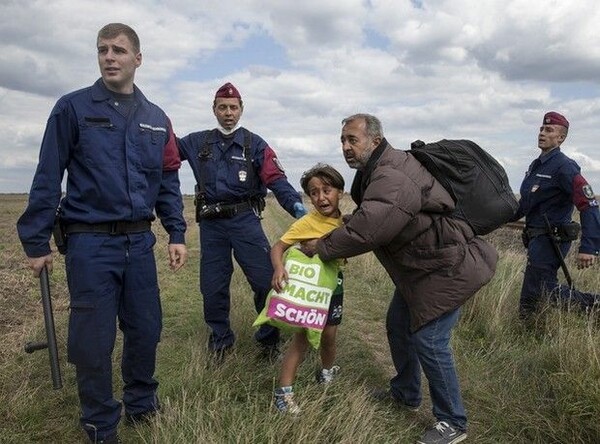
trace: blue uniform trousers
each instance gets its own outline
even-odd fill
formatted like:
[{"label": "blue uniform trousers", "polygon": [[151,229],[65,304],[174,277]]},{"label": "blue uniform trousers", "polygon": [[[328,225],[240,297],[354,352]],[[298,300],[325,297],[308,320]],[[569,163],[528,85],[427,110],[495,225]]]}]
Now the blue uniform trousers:
[{"label": "blue uniform trousers", "polygon": [[[254,303],[257,314],[263,309],[267,295],[271,288],[273,269],[270,258],[270,246],[258,218],[252,210],[241,213],[231,218],[205,219],[200,222],[200,241],[201,251],[200,274],[200,289],[203,296],[204,318],[211,330],[208,346],[210,350],[216,351],[232,346],[236,339],[230,325],[230,286],[233,269],[232,253],[247,279],[254,293]],[[279,330],[269,325],[262,325],[255,335],[255,339],[263,345],[275,345],[279,340]]]},{"label": "blue uniform trousers", "polygon": [[[596,302],[600,302],[600,295],[573,290],[565,285],[559,285],[557,277],[560,261],[555,251],[549,236],[541,235],[530,239],[528,247],[528,259],[520,299],[520,317],[527,317],[533,313],[544,295],[554,302],[575,304],[584,309],[591,307]],[[571,242],[561,242],[559,246],[563,256],[565,258],[571,246]]]},{"label": "blue uniform trousers", "polygon": [[421,390],[421,368],[427,378],[433,407],[433,415],[440,421],[445,421],[453,427],[463,430],[467,429],[467,421],[450,344],[451,332],[459,317],[460,309],[456,309],[441,316],[413,333],[410,332],[410,315],[406,302],[396,289],[389,307],[386,322],[388,340],[392,358],[397,375],[390,380],[390,390],[394,398],[407,405],[415,407],[420,405],[422,399]]},{"label": "blue uniform trousers", "polygon": [[122,398],[126,414],[135,415],[156,410],[158,406],[156,392],[158,383],[154,378],[156,351],[162,326],[159,293],[153,247],[155,243],[154,234],[150,231],[143,233],[120,235],[82,233],[69,235],[66,266],[70,297],[70,309],[68,343],[68,360],[75,365],[79,397],[81,405],[81,424],[92,440],[99,440],[115,432],[121,416],[121,403],[114,398],[112,383],[112,354],[116,337],[117,319],[123,335],[123,350],[121,362],[121,369],[124,385]]}]

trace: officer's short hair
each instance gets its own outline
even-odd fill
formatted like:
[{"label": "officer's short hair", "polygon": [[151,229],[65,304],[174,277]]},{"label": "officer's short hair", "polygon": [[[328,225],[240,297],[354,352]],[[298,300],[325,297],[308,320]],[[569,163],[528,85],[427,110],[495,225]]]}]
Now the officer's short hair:
[{"label": "officer's short hair", "polygon": [[303,190],[306,194],[309,194],[308,184],[312,178],[316,177],[320,179],[325,183],[343,192],[345,183],[343,176],[334,168],[328,164],[318,163],[310,169],[304,172],[301,178],[300,183]]},{"label": "officer's short hair", "polygon": [[120,23],[110,23],[101,28],[98,34],[97,39],[113,39],[117,37],[122,34],[126,36],[132,44],[134,50],[137,55],[140,51],[140,43],[139,38],[137,34],[130,26]]}]

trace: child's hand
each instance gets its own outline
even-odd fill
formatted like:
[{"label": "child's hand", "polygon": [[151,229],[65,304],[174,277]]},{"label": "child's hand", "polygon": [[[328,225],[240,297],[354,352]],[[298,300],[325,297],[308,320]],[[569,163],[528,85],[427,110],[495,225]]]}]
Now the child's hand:
[{"label": "child's hand", "polygon": [[284,289],[287,284],[288,280],[288,274],[286,269],[282,267],[275,269],[273,276],[271,284],[273,289],[278,293],[279,293]]}]

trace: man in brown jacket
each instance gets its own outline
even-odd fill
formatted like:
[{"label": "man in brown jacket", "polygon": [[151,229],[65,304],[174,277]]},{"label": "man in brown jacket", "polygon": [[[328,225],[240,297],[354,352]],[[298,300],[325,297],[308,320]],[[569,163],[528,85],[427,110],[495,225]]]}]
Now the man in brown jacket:
[{"label": "man in brown jacket", "polygon": [[415,409],[421,404],[420,376],[422,368],[428,380],[436,423],[417,443],[458,443],[466,438],[467,420],[450,345],[451,332],[458,319],[461,305],[493,277],[498,256],[494,248],[475,234],[466,222],[449,216],[454,207],[454,201],[442,186],[411,154],[392,148],[384,137],[380,121],[374,115],[358,114],[344,119],[341,137],[343,154],[349,166],[358,170],[351,188],[352,197],[358,207],[343,225],[306,248],[316,250],[322,260],[350,257],[373,251],[397,286],[387,313],[387,335],[392,358],[397,374],[390,382],[390,389],[384,393],[399,405]]}]

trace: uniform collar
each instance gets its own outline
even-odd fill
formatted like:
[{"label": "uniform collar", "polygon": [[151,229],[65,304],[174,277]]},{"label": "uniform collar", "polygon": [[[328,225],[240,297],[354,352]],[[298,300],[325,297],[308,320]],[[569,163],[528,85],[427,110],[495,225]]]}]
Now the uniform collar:
[{"label": "uniform collar", "polygon": [[217,127],[214,132],[217,134],[217,141],[219,137],[228,141],[234,142],[242,146],[244,145],[244,131],[239,131],[244,128],[241,126],[237,126],[234,131],[228,134],[225,134]]},{"label": "uniform collar", "polygon": [[230,130],[228,130],[219,125],[215,128],[224,136],[227,137],[229,137],[239,129],[240,127],[241,126],[237,125],[233,128]]},{"label": "uniform collar", "polygon": [[[113,98],[111,91],[107,89],[101,77],[93,84],[91,92],[93,101],[104,101],[109,100]],[[136,102],[147,101],[147,100],[141,91],[134,85],[134,99]]]},{"label": "uniform collar", "polygon": [[541,154],[538,158],[542,164],[545,163],[557,155],[561,152],[560,146],[558,147],[553,149],[549,152],[544,154]]}]

